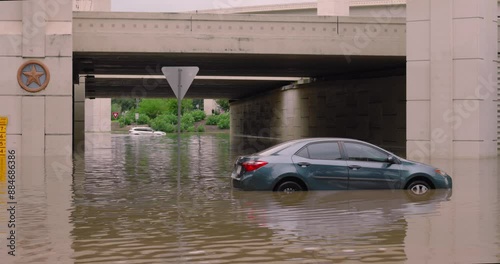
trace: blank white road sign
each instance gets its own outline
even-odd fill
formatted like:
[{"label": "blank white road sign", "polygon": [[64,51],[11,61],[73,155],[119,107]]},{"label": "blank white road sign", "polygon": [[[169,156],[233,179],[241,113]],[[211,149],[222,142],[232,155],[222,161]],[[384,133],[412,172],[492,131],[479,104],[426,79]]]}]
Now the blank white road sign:
[{"label": "blank white road sign", "polygon": [[186,94],[194,79],[199,71],[199,67],[162,67],[162,71],[166,78],[174,93],[178,99],[182,100]]}]

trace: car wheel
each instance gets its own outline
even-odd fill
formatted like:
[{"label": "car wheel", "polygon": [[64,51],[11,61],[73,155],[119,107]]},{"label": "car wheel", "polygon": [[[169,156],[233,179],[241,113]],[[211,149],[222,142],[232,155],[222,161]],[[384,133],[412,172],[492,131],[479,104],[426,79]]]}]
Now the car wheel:
[{"label": "car wheel", "polygon": [[281,183],[276,190],[279,192],[291,193],[294,192],[303,191],[303,189],[301,185],[296,182],[292,181],[286,181],[282,183]]},{"label": "car wheel", "polygon": [[408,185],[407,191],[408,190],[412,196],[425,196],[431,191],[431,187],[430,186],[427,182],[419,180],[417,180],[412,182]]}]

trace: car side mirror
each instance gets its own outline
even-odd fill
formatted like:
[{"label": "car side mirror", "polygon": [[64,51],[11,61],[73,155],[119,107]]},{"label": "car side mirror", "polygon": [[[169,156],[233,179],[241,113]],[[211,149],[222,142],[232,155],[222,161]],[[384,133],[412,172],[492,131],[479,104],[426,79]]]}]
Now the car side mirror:
[{"label": "car side mirror", "polygon": [[397,159],[393,156],[391,155],[389,155],[387,159],[387,162],[393,164],[394,164],[398,163]]}]

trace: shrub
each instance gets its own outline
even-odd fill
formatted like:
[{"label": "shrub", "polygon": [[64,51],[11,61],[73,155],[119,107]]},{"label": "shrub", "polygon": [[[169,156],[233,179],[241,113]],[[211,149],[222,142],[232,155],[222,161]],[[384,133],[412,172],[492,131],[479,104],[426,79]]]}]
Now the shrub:
[{"label": "shrub", "polygon": [[176,132],[177,128],[176,125],[170,124],[166,124],[165,126],[165,130],[162,130],[167,133],[172,133]]},{"label": "shrub", "polygon": [[129,118],[125,116],[121,116],[123,117],[120,117],[118,121],[120,125],[120,127],[124,127],[125,126],[130,125],[132,124],[132,120]]},{"label": "shrub", "polygon": [[[163,131],[167,133],[172,133],[177,131],[177,116],[170,114],[165,114],[158,116],[149,122],[150,127],[158,131]],[[181,117],[181,131],[188,132],[192,132],[196,131],[194,125],[195,120],[192,114],[188,113]]]},{"label": "shrub", "polygon": [[192,126],[194,124],[195,120],[195,119],[191,113],[188,113],[184,114],[181,118],[181,124],[183,125]]},{"label": "shrub", "polygon": [[169,123],[162,119],[158,117],[151,122],[151,128],[158,131],[162,131],[167,133],[171,133],[176,131],[176,125]]},{"label": "shrub", "polygon": [[141,125],[148,124],[151,122],[150,118],[146,115],[145,114],[142,114],[139,116],[139,120],[138,118],[137,123]]},{"label": "shrub", "polygon": [[207,125],[217,125],[219,117],[218,115],[211,115],[207,117],[206,122]]},{"label": "shrub", "polygon": [[189,113],[194,117],[195,122],[198,122],[205,119],[206,117],[206,115],[204,111],[200,110],[195,110]]},{"label": "shrub", "polygon": [[177,116],[176,116],[172,114],[164,114],[155,118],[154,120],[157,120],[162,122],[168,124],[176,125],[177,123]]},{"label": "shrub", "polygon": [[217,124],[217,127],[220,129],[229,129],[230,127],[230,118],[229,113],[225,113],[220,115],[219,116]]},{"label": "shrub", "polygon": [[171,124],[168,122],[168,118],[166,115],[162,115],[150,120],[149,124],[152,129],[160,131],[164,131],[166,128],[167,124]]},{"label": "shrub", "polygon": [[163,131],[162,128],[164,128],[165,123],[161,122],[162,121],[157,118],[153,119],[150,123],[150,127],[155,130],[159,131]]},{"label": "shrub", "polygon": [[205,127],[202,125],[201,125],[197,127],[196,130],[198,132],[205,132]]},{"label": "shrub", "polygon": [[130,109],[132,110],[127,111],[124,116],[126,118],[130,119],[132,122],[135,121],[135,113],[136,113],[135,109]]}]

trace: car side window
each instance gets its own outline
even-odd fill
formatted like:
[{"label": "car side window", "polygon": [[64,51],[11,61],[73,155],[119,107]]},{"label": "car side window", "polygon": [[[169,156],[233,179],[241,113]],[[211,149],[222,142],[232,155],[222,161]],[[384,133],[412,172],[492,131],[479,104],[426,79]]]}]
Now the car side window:
[{"label": "car side window", "polygon": [[349,160],[358,161],[363,161],[382,162],[386,162],[388,155],[381,151],[372,147],[363,144],[348,142],[344,143]]},{"label": "car side window", "polygon": [[339,146],[337,142],[325,142],[321,143],[316,143],[310,144],[302,149],[296,155],[306,158],[312,159],[325,160],[341,160],[342,158]]},{"label": "car side window", "polygon": [[308,147],[307,146],[303,148],[298,152],[297,151],[296,155],[304,158],[308,158],[308,159],[310,158],[308,150]]}]

